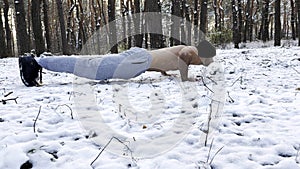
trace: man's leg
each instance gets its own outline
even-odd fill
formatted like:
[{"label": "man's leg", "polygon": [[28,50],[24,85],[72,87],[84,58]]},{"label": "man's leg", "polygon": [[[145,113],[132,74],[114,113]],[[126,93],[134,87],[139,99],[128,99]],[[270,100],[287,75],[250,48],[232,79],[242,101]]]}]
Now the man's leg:
[{"label": "man's leg", "polygon": [[61,72],[72,73],[74,72],[74,70],[77,59],[76,57],[54,56],[49,56],[51,57],[46,57],[34,58],[41,67],[51,71],[57,72]]},{"label": "man's leg", "polygon": [[105,77],[100,77],[99,79],[99,75],[96,74],[102,72],[98,72],[99,67],[103,59],[104,58],[98,57],[82,57],[62,56],[49,56],[51,57],[46,57],[36,58],[37,63],[42,67],[48,70],[56,72],[60,72],[71,73],[77,76],[82,77],[93,80],[105,80]]},{"label": "man's leg", "polygon": [[[101,58],[93,58],[93,59],[85,57],[80,58],[78,57],[74,57],[68,56],[70,57],[60,56],[49,56],[36,58],[31,54],[20,56],[19,61],[20,74],[22,82],[28,87],[35,86],[41,86],[41,72],[40,74],[42,68],[55,72],[62,72],[71,73],[78,76],[94,80],[96,79],[97,70],[99,65],[101,61]],[[99,79],[102,80],[104,79]]]}]

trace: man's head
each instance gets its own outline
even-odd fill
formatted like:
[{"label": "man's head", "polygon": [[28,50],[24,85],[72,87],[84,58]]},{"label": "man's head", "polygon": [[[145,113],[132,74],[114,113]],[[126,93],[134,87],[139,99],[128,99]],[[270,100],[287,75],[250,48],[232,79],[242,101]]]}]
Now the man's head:
[{"label": "man's head", "polygon": [[198,53],[201,58],[213,58],[216,54],[216,50],[214,46],[212,44],[205,40],[202,40],[202,42],[201,40],[197,46]]},{"label": "man's head", "polygon": [[211,63],[213,62],[213,58],[216,54],[216,50],[214,46],[207,41],[205,40],[201,41],[197,46],[198,56],[199,56],[202,63],[202,65],[207,66]]},{"label": "man's head", "polygon": [[[182,49],[179,53],[179,55],[188,56],[190,56],[187,58],[191,58],[190,63],[190,64],[197,65],[202,65],[207,66],[215,60],[213,60],[213,56],[214,56],[212,52],[208,52],[203,49],[204,47],[203,45],[202,48],[198,48],[199,46],[198,44],[198,47],[191,46],[187,46]],[[210,56],[212,57],[209,57]]]}]

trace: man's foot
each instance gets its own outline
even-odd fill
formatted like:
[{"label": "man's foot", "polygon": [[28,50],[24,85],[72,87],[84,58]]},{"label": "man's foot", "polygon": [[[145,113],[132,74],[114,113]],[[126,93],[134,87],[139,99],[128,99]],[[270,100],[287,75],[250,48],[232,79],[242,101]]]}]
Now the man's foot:
[{"label": "man's foot", "polygon": [[27,87],[36,86],[41,86],[41,75],[42,67],[38,64],[34,58],[34,55],[30,54],[28,54],[19,57],[19,64],[20,74],[22,81]]}]

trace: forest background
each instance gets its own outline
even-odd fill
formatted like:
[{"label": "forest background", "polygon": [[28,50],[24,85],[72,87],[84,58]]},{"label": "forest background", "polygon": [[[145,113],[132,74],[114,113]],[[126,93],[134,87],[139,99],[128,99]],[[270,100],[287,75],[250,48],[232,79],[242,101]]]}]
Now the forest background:
[{"label": "forest background", "polygon": [[[139,0],[29,0],[0,0],[0,57],[11,57],[20,55],[35,49],[38,55],[46,51],[54,53],[68,55],[81,53],[83,46],[97,52],[94,53],[100,53],[100,49],[94,49],[99,43],[94,39],[86,45],[88,40],[102,30],[107,32],[101,40],[111,45],[110,52],[115,53],[129,48],[135,46],[151,49],[177,45],[185,43],[190,44],[197,44],[199,35],[204,34],[208,40],[216,46],[221,48],[231,43],[235,48],[239,48],[244,44],[249,42],[262,41],[264,42],[273,41],[275,46],[280,46],[283,40],[294,41],[298,40],[298,44],[300,47],[300,0],[147,0],[143,1]],[[144,14],[147,12],[152,12],[161,13],[155,21],[147,19]],[[147,32],[154,32],[151,29],[162,31],[157,33],[144,33]],[[174,18],[173,16],[178,16],[180,20]],[[133,32],[134,35],[127,37]],[[118,42],[117,39],[123,39]]]}]

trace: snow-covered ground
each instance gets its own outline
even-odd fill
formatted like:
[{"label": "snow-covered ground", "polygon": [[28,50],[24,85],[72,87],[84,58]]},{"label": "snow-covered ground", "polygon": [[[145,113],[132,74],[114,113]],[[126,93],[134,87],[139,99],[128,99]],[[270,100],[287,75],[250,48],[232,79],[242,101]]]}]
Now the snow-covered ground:
[{"label": "snow-covered ground", "polygon": [[[78,82],[74,76],[67,74],[44,71],[44,86],[27,88],[20,81],[17,58],[0,59],[0,82],[0,169],[30,168],[31,164],[35,169],[58,168],[76,168],[80,169],[95,168],[119,169],[128,168],[155,169],[176,168],[192,169],[197,168],[234,169],[296,169],[300,167],[300,47],[264,47],[236,49],[217,50],[217,61],[223,64],[225,81],[223,88],[225,92],[225,102],[221,113],[214,118],[215,122],[208,139],[208,145],[204,146],[205,132],[212,92],[203,85],[202,81],[181,83],[177,81],[178,76],[164,77],[154,72],[147,72],[141,76],[126,82],[112,81],[108,83],[99,83],[92,81]],[[188,116],[180,116],[190,111],[182,111],[181,100],[182,96],[180,84],[197,90],[189,93],[188,97],[195,113]],[[100,113],[102,118],[98,124],[96,120],[91,123],[86,123],[85,119],[89,119],[90,109]],[[169,130],[177,133],[186,132],[184,135],[158,139],[158,142],[150,143],[159,136],[163,135]],[[189,126],[183,125],[184,132],[174,126],[184,120],[191,117]],[[201,66],[192,66],[191,71],[195,76],[206,70]],[[94,95],[87,97],[87,101],[80,97],[84,90],[93,89]],[[84,124],[90,124],[101,127],[89,132]],[[210,88],[213,82],[205,76],[204,80]],[[104,148],[111,138],[111,134],[120,140],[114,139]],[[17,104],[12,100],[3,102],[3,100],[16,98]],[[129,95],[123,99],[122,91]],[[149,110],[155,109],[147,113],[137,114]],[[85,103],[91,103],[89,99],[94,100],[91,105]],[[191,97],[194,92],[197,97]],[[164,101],[163,106],[159,100]],[[132,109],[128,104],[134,105]],[[94,158],[96,160],[91,167]],[[122,136],[127,137],[124,141]]]}]

